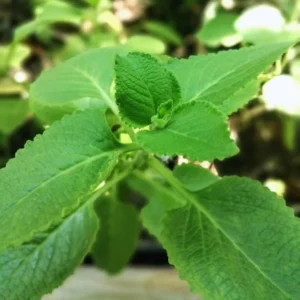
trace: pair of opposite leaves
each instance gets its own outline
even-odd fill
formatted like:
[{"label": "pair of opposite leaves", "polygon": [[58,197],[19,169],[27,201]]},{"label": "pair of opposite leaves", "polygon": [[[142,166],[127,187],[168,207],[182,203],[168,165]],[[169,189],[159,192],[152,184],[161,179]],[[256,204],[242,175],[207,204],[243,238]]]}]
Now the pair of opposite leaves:
[{"label": "pair of opposite leaves", "polygon": [[162,65],[153,57],[149,55],[140,53],[130,53],[126,56],[117,56],[115,69],[116,73],[116,97],[121,116],[126,123],[135,128],[142,128],[151,125],[155,130],[143,130],[137,133],[137,141],[147,150],[155,153],[159,155],[171,155],[180,154],[196,160],[213,160],[216,158],[221,159],[235,154],[238,150],[236,146],[230,138],[226,122],[226,116],[219,111],[214,105],[206,101],[191,101],[184,103],[181,98],[181,92],[179,84],[174,75]]}]

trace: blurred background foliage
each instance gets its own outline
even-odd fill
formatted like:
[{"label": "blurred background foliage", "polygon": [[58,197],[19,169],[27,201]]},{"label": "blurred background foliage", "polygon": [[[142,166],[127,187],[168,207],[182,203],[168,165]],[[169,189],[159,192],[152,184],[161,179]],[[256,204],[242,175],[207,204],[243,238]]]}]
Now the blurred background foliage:
[{"label": "blurred background foliage", "polygon": [[[33,117],[28,104],[28,92],[30,84],[42,71],[50,68],[69,58],[93,48],[121,46],[131,50],[148,52],[162,59],[168,56],[185,57],[191,55],[213,53],[221,50],[236,49],[247,46],[300,38],[300,1],[294,0],[209,0],[83,0],[0,0],[0,167],[4,166],[9,158],[13,157],[18,149],[23,147],[25,142],[44,130],[45,125]],[[222,175],[236,174],[260,180],[271,189],[285,197],[296,213],[300,214],[300,45],[292,49],[258,81],[252,83],[243,90],[245,103],[249,101],[248,106],[230,116],[230,125],[232,136],[237,142],[241,150],[237,156],[208,166],[214,171]],[[163,158],[171,168],[183,158]]]}]

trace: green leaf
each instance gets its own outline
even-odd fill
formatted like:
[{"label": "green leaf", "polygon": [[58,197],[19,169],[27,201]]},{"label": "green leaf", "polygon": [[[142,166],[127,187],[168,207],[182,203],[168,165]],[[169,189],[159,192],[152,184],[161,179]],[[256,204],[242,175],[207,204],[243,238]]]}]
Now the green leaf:
[{"label": "green leaf", "polygon": [[170,26],[162,22],[156,21],[147,21],[143,24],[144,28],[152,34],[153,34],[165,41],[175,45],[175,46],[179,46],[182,44],[182,40],[179,34]]},{"label": "green leaf", "polygon": [[178,200],[173,199],[177,199],[173,192],[169,190],[165,186],[160,189],[155,189],[150,192],[148,196],[149,203],[142,211],[141,215],[143,224],[147,229],[150,233],[159,239],[160,234],[163,228],[163,220],[167,212],[177,208],[183,204]]},{"label": "green leaf", "polygon": [[124,46],[129,51],[137,51],[152,54],[162,54],[166,52],[166,46],[164,42],[157,38],[148,35],[144,35],[140,34],[138,35],[134,35],[129,38]]},{"label": "green leaf", "polygon": [[30,35],[38,30],[55,23],[69,23],[79,25],[81,20],[81,11],[73,6],[65,2],[56,0],[52,0],[40,6],[37,10],[37,12],[34,20],[24,24],[20,26],[15,30],[14,35],[14,42],[16,43],[21,41]]},{"label": "green leaf", "polygon": [[159,64],[157,60],[148,54],[136,53],[130,53],[125,57],[117,56],[115,69],[116,71],[116,98],[122,117],[126,122],[135,127],[142,127],[151,124],[151,118],[157,113],[160,106],[170,100],[174,103],[178,103],[180,100],[180,90],[177,83],[172,74],[167,71],[163,66]]},{"label": "green leaf", "polygon": [[99,2],[103,2],[100,0],[101,1],[97,0],[85,0],[85,2],[86,2],[92,6],[96,6],[95,7],[97,6]]},{"label": "green leaf", "polygon": [[98,232],[96,240],[92,250],[92,256],[97,266],[105,270],[110,274],[115,274],[121,271],[128,263],[136,248],[140,231],[139,216],[137,209],[131,204],[122,203],[115,195],[102,196],[95,204],[95,209],[100,221],[100,229]]},{"label": "green leaf", "polygon": [[33,110],[41,120],[48,124],[55,120],[60,119],[63,115],[71,113],[75,110],[94,106],[105,107],[109,107],[115,112],[117,112],[117,107],[110,95],[110,90],[114,77],[114,71],[113,69],[116,53],[121,53],[124,51],[119,48],[107,48],[103,49],[95,49],[75,57],[42,74],[32,85],[30,91],[30,99]]},{"label": "green leaf", "polygon": [[172,60],[168,66],[169,70],[171,70],[177,79],[181,87],[183,102],[204,100],[209,101],[219,107],[222,107],[223,103],[251,81],[255,80],[260,73],[264,72],[264,70],[281,56],[293,44],[289,43],[281,43],[262,46],[249,47],[238,50],[227,51],[216,54],[210,54],[205,56],[201,55],[195,56],[188,59]]},{"label": "green leaf", "polygon": [[0,72],[5,71],[6,67],[18,69],[20,69],[24,60],[29,56],[31,51],[29,47],[22,45],[18,45],[13,48],[12,46],[0,46],[0,55],[1,59],[0,64]]},{"label": "green leaf", "polygon": [[[50,230],[46,232],[37,234],[33,239],[17,248],[9,248],[0,254],[0,292],[2,299],[18,299],[29,300],[39,298],[43,295],[50,292],[61,284],[67,277],[73,273],[75,268],[80,264],[92,245],[97,231],[97,219],[93,209],[93,205],[89,204],[81,207],[67,216],[58,224]],[[22,215],[19,219],[20,227],[22,223]]]},{"label": "green leaf", "polygon": [[220,108],[221,111],[228,115],[232,114],[232,113],[237,111],[240,108],[245,106],[250,100],[254,99],[258,95],[260,88],[260,84],[259,80],[255,80],[251,81],[244,87],[231,96],[226,100],[225,100]]},{"label": "green leaf", "polygon": [[135,173],[127,178],[127,182],[128,182],[131,188],[147,199],[148,203],[143,209],[141,215],[143,224],[152,235],[158,237],[161,232],[162,228],[162,222],[166,212],[179,207],[184,204],[178,196],[177,197],[175,191],[153,180],[150,181],[143,173],[136,171]]},{"label": "green leaf", "polygon": [[204,24],[200,31],[196,35],[198,39],[206,45],[210,47],[217,47],[221,45],[227,45],[232,46],[240,42],[241,39],[234,26],[235,22],[238,17],[238,15],[231,13],[227,13],[223,12],[218,15],[213,19]]},{"label": "green leaf", "polygon": [[238,149],[229,136],[228,126],[226,123],[226,117],[213,105],[205,101],[194,102],[186,103],[180,106],[175,110],[171,119],[165,128],[156,130],[148,131],[144,130],[137,133],[137,141],[148,151],[153,152],[158,155],[183,155],[193,160],[207,160],[211,161],[215,159],[223,159],[226,157],[231,156],[237,153]]},{"label": "green leaf", "polygon": [[210,299],[298,299],[299,292],[300,276],[299,236],[300,226],[299,220],[295,218],[291,209],[285,206],[284,201],[256,182],[245,178],[229,177],[221,180],[194,195],[182,193],[182,197],[188,202],[185,206],[168,212],[164,219],[164,228],[159,237],[163,245],[167,250],[170,262],[176,266],[181,278],[187,280],[193,292],[200,293]]},{"label": "green leaf", "polygon": [[8,135],[11,133],[21,125],[23,124],[27,117],[29,112],[28,102],[26,101],[12,99],[14,100],[1,100],[0,98],[0,132],[4,134],[4,135]]},{"label": "green leaf", "polygon": [[16,246],[31,239],[34,234],[47,230],[51,225],[56,224],[70,211],[76,210],[80,201],[93,191],[98,184],[107,177],[116,163],[118,156],[123,150],[112,134],[106,122],[104,113],[97,109],[88,109],[66,117],[52,126],[41,135],[36,137],[33,142],[28,142],[23,150],[18,151],[15,158],[9,161],[6,167],[0,171],[0,187],[2,198],[0,202],[0,252],[10,246]]},{"label": "green leaf", "polygon": [[195,192],[193,191],[198,191],[203,189],[218,181],[219,178],[207,169],[195,164],[190,163],[188,164],[184,164],[176,167],[173,173],[176,178],[183,183],[184,186],[189,190]]}]

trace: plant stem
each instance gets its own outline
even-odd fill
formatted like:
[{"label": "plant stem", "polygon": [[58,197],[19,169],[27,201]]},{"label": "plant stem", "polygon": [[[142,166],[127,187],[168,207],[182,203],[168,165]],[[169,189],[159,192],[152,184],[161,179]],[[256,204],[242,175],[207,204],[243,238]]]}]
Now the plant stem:
[{"label": "plant stem", "polygon": [[298,19],[300,7],[300,5],[299,1],[295,0],[295,5],[292,13],[290,17],[290,22],[296,22]]},{"label": "plant stem", "polygon": [[296,125],[297,121],[296,118],[295,118],[291,116],[284,116],[283,122],[284,122],[283,126],[284,136],[284,143],[288,150],[293,151],[295,150],[295,145]]},{"label": "plant stem", "polygon": [[136,142],[136,138],[134,130],[130,127],[125,124],[125,123],[121,121],[124,128],[126,130],[130,137],[132,141],[132,142]]},{"label": "plant stem", "polygon": [[123,153],[128,152],[140,150],[142,149],[141,146],[135,143],[131,143],[131,144],[124,145],[123,148],[124,149]]},{"label": "plant stem", "polygon": [[102,187],[98,189],[96,189],[89,199],[88,202],[92,202],[95,200],[100,196],[111,188],[117,183],[123,179],[128,176],[131,170],[127,170],[123,172],[116,175]]},{"label": "plant stem", "polygon": [[149,165],[159,172],[180,194],[185,197],[187,196],[189,198],[190,196],[188,192],[185,189],[182,183],[175,177],[174,176],[171,171],[167,168],[160,162],[154,157],[150,157]]},{"label": "plant stem", "polygon": [[126,125],[120,117],[119,112],[118,106],[111,98],[111,97],[106,94],[101,91],[103,90],[99,90],[100,94],[103,98],[107,105],[118,119],[126,131],[129,135],[133,143],[134,141],[135,143],[136,139],[135,134],[132,128]]}]

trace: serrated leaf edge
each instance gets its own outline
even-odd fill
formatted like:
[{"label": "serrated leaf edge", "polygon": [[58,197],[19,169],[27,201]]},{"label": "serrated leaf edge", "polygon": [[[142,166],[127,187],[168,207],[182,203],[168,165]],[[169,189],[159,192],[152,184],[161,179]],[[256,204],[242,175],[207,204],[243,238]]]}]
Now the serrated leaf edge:
[{"label": "serrated leaf edge", "polygon": [[[9,248],[14,248],[18,246],[27,241],[29,241],[37,234],[47,230],[57,223],[52,221],[46,224],[38,230],[32,230],[28,237],[25,241],[20,242],[12,243],[8,245],[0,251],[2,252]],[[36,135],[32,141],[30,140],[25,143],[24,148],[18,150],[15,155],[15,158],[19,157],[32,146],[32,144],[40,140],[43,136],[47,136],[49,133],[47,128],[42,134]],[[87,110],[92,109],[90,108],[83,110],[78,110],[71,114],[66,115],[60,120],[55,121],[50,128],[56,128],[60,126],[60,123],[81,113]],[[83,196],[76,200],[78,201],[71,207],[65,207],[61,212],[60,219],[62,220],[69,214],[65,212],[70,209],[75,210],[79,206],[80,202],[84,196]],[[108,170],[104,174],[103,172],[103,177],[107,177],[111,172],[115,164],[110,163]],[[11,165],[12,161],[13,160],[9,160],[4,168],[0,169],[0,173],[1,172]],[[115,152],[115,157],[117,160],[118,155],[122,154],[121,147],[120,150]],[[94,187],[90,187],[89,193],[93,191],[99,182],[94,185]],[[116,143],[121,145],[113,134],[112,135],[113,139],[115,139]],[[110,162],[114,161],[114,159],[111,159]],[[109,127],[106,120],[107,125],[109,129]],[[100,179],[100,173],[99,176]]]},{"label": "serrated leaf edge", "polygon": [[[247,254],[244,253],[240,247],[236,246],[232,239],[221,227],[220,229],[217,223],[212,219],[209,213],[205,213],[207,217],[226,237],[233,245],[237,250],[241,252],[243,256],[246,256],[250,263],[274,286],[275,286],[289,298],[291,297],[284,291],[266,275],[262,272],[254,262],[249,258]],[[296,218],[292,210],[286,205],[286,201],[282,198],[277,195],[277,194],[261,184],[259,181],[251,179],[245,177],[233,176],[225,176],[221,178],[224,179],[230,178],[233,179],[235,178],[240,180],[241,179],[248,182],[250,180],[260,188],[266,192],[268,192],[277,198],[281,205],[291,217]],[[188,282],[189,288],[192,293],[201,293],[207,295],[206,291],[193,286],[190,284],[187,278],[186,271],[182,269],[177,268],[173,260],[173,255],[173,251],[170,251],[165,247],[162,241],[162,246],[166,251],[168,256],[168,260],[170,264],[174,266],[178,272],[180,279]],[[166,212],[161,222],[163,227],[162,231],[160,233],[160,237],[156,237],[161,240],[164,238],[161,238],[163,235],[164,228],[166,228],[165,223],[165,219],[167,219],[169,213],[171,213],[174,211],[179,211],[184,207],[190,205],[196,205],[187,201],[187,203],[179,207],[170,210]],[[198,205],[202,208],[201,213],[207,210],[200,204]],[[214,183],[206,188],[212,188],[210,187],[216,183]],[[196,198],[194,202],[197,202]]]},{"label": "serrated leaf edge", "polygon": [[[194,100],[192,101],[186,102],[176,107],[173,112],[172,116],[168,123],[172,122],[172,118],[176,113],[176,112],[184,108],[189,105],[192,106],[200,102],[214,110],[223,117],[223,122],[226,126],[228,135],[231,142],[235,147],[236,148],[236,152],[231,155],[232,156],[236,155],[239,151],[239,150],[235,143],[230,137],[230,132],[228,126],[227,120],[227,116],[213,104],[207,101],[203,100],[199,101]],[[179,156],[183,154],[182,153],[172,152],[167,152],[155,151],[155,154],[159,156],[171,156],[175,155]],[[147,148],[142,140],[138,138],[139,136],[139,132],[148,131],[150,130],[140,130],[136,135],[139,144],[146,150],[147,150]],[[227,156],[223,156],[209,157],[204,160],[211,161],[212,161],[216,159],[221,160],[231,156]],[[184,156],[191,160],[196,161],[198,160],[197,157],[191,156]],[[167,124],[164,129],[158,129],[161,130],[167,129],[168,125],[169,124]]]}]

